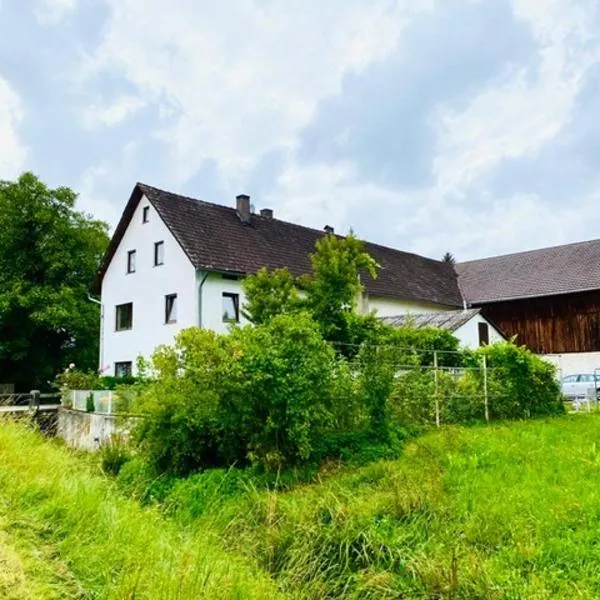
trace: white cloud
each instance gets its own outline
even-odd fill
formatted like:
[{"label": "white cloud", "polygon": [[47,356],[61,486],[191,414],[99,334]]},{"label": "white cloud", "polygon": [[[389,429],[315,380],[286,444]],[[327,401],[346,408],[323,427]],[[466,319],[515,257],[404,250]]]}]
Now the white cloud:
[{"label": "white cloud", "polygon": [[465,110],[456,111],[441,107],[438,117],[438,154],[433,168],[441,189],[460,189],[497,165],[504,159],[529,155],[554,138],[569,121],[575,101],[587,71],[600,60],[600,39],[592,36],[589,15],[592,5],[563,0],[513,0],[515,17],[529,24],[538,46],[539,69],[537,73],[531,73],[525,66],[507,71],[502,80],[496,80],[474,97]]},{"label": "white cloud", "polygon": [[15,177],[24,168],[27,152],[18,134],[18,128],[24,116],[22,104],[18,95],[5,80],[0,77],[0,178],[10,179]]},{"label": "white cloud", "polygon": [[84,109],[83,116],[84,124],[89,128],[94,128],[100,126],[112,126],[117,124],[128,118],[145,106],[145,102],[141,98],[134,96],[120,96],[105,104],[92,104]]},{"label": "white cloud", "polygon": [[298,132],[311,120],[320,101],[339,92],[343,77],[389,55],[396,46],[399,35],[415,14],[431,8],[432,0],[379,0],[372,2],[357,0],[330,0],[326,3],[308,3],[303,0],[291,0],[285,3],[236,0],[226,3],[214,0],[199,3],[192,0],[174,0],[168,7],[160,0],[107,0],[111,12],[103,41],[83,68],[87,77],[104,72],[119,73],[136,86],[137,92],[147,100],[157,103],[162,113],[175,115],[160,131],[160,137],[172,147],[172,166],[179,182],[190,178],[206,158],[214,159],[233,186],[263,155],[276,148],[294,148]]},{"label": "white cloud", "polygon": [[[375,224],[380,215],[388,215],[400,212],[403,204],[408,211],[413,199],[394,191],[369,183],[359,182],[355,167],[349,163],[338,163],[327,165],[315,165],[299,166],[291,159],[277,180],[274,191],[264,199],[263,206],[276,207],[276,217],[319,229],[328,224],[344,235],[351,227],[359,237],[368,238],[367,227]],[[367,208],[370,218],[368,223],[353,220],[359,210]]]},{"label": "white cloud", "polygon": [[475,210],[471,207],[448,202],[435,208],[428,207],[404,221],[401,234],[414,228],[419,228],[422,234],[413,240],[412,250],[426,255],[441,256],[442,251],[450,251],[461,261],[518,251],[551,246],[588,239],[597,238],[600,224],[597,208],[600,201],[600,193],[594,192],[574,203],[571,198],[563,198],[561,202],[550,210],[542,197],[535,194],[517,194],[508,198],[501,197],[493,198],[488,196],[481,199],[486,210]]},{"label": "white cloud", "polygon": [[46,25],[56,25],[62,21],[67,15],[76,9],[78,0],[38,0],[38,5],[35,14],[39,22]]}]

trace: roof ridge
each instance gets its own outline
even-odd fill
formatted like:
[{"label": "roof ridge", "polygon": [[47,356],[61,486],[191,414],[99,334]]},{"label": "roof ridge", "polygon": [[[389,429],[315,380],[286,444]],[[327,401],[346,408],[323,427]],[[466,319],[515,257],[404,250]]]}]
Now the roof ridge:
[{"label": "roof ridge", "polygon": [[[157,192],[174,196],[184,200],[224,209],[231,211],[236,212],[235,208],[227,205],[211,202],[162,189],[142,182],[137,182],[136,185],[141,189],[148,188]],[[443,261],[427,256],[374,242],[359,237],[358,239],[365,243],[365,245],[372,246],[415,257],[443,264]],[[297,228],[301,228],[319,234],[325,234],[324,230],[282,219],[273,216],[268,219],[279,222]],[[348,236],[333,232],[335,236],[345,238]],[[266,218],[258,213],[253,213],[253,217]]]},{"label": "roof ridge", "polygon": [[545,251],[552,250],[565,249],[563,248],[578,246],[595,242],[600,242],[600,238],[594,238],[589,240],[582,240],[553,246],[549,246],[516,252],[513,252],[505,254],[500,254],[482,258],[469,260],[470,261],[463,261],[456,263],[459,266],[481,262],[501,258],[518,256],[522,255],[533,254]]}]

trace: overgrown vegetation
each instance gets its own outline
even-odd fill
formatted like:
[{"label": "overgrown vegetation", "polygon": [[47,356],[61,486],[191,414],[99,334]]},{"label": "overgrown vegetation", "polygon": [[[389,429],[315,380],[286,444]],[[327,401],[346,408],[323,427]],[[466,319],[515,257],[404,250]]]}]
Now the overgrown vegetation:
[{"label": "overgrown vegetation", "polygon": [[[374,462],[357,468],[327,462],[308,482],[302,474],[261,475],[249,469],[210,469],[183,479],[157,475],[138,457],[126,463],[116,481],[121,490],[151,506],[144,508],[120,495],[108,481],[94,472],[91,460],[76,456],[19,425],[0,425],[0,556],[5,557],[0,582],[15,581],[36,600],[55,598],[267,598],[279,597],[333,599],[434,598],[491,599],[518,598],[597,598],[600,594],[599,552],[596,533],[600,527],[600,414],[579,414],[553,418],[469,427],[451,426],[408,442],[399,460]],[[34,567],[33,551],[43,562]]]},{"label": "overgrown vegetation", "polygon": [[[252,465],[271,472],[330,459],[364,454],[377,458],[397,455],[402,442],[415,428],[438,423],[456,423],[546,415],[561,412],[560,394],[551,367],[527,351],[508,342],[471,352],[459,349],[458,340],[446,331],[408,326],[398,329],[385,325],[373,316],[356,312],[356,301],[362,292],[361,273],[376,277],[377,266],[356,238],[327,235],[318,241],[312,260],[313,274],[296,281],[284,268],[271,273],[263,270],[245,280],[247,314],[254,322],[254,326],[234,327],[225,336],[194,328],[181,332],[173,345],[158,348],[148,365],[139,364],[141,377],[135,388],[135,412],[144,415],[132,433],[137,450],[155,472],[183,476],[205,468]],[[481,366],[485,357],[490,367],[484,380]],[[304,291],[299,297],[295,284]]]},{"label": "overgrown vegetation", "polygon": [[[53,559],[37,567],[29,559],[25,564],[23,589],[36,591],[35,600],[97,598],[120,600],[135,599],[257,598],[266,599],[280,597],[269,577],[249,560],[219,548],[217,530],[206,521],[200,528],[184,528],[164,519],[156,509],[143,509],[134,501],[119,495],[107,479],[94,472],[90,462],[74,456],[62,447],[44,440],[39,434],[22,426],[2,420],[0,426],[0,524],[14,540],[32,539],[40,560]],[[20,544],[16,546],[17,556],[26,560],[29,551]],[[54,563],[57,573],[48,572]],[[0,571],[6,567],[0,562]],[[0,555],[2,541],[0,529]]]}]

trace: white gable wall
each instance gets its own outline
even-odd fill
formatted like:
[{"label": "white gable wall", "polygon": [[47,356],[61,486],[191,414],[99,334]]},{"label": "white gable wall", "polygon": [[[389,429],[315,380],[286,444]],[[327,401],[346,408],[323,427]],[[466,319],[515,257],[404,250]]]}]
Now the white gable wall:
[{"label": "white gable wall", "polygon": [[453,335],[458,338],[461,345],[463,347],[471,349],[475,349],[479,347],[479,323],[486,323],[488,326],[490,344],[505,341],[505,337],[488,321],[484,317],[479,314],[477,314],[470,319],[469,321],[458,328],[453,333]]},{"label": "white gable wall", "polygon": [[[114,374],[114,362],[131,361],[135,372],[135,363],[139,354],[148,357],[159,344],[172,343],[175,334],[182,329],[198,323],[198,302],[195,269],[180,246],[147,199],[143,196],[103,278],[102,287],[103,322],[100,367],[107,374]],[[133,302],[133,326],[131,330],[116,331],[116,305]],[[177,323],[165,324],[165,296],[169,294],[177,294]],[[154,267],[154,242],[164,241],[164,265]],[[127,275],[127,254],[129,250],[136,250],[136,272]],[[148,223],[142,223],[142,208],[150,206]]]}]

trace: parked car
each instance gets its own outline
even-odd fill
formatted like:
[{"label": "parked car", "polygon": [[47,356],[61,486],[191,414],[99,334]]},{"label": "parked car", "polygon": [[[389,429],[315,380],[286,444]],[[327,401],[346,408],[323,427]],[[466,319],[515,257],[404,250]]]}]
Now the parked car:
[{"label": "parked car", "polygon": [[[571,400],[581,400],[591,397],[587,394],[591,394],[595,393],[597,399],[600,394],[600,374],[591,374],[573,374],[564,377],[561,382],[561,391],[564,396]],[[594,389],[594,392],[589,391]]]}]

